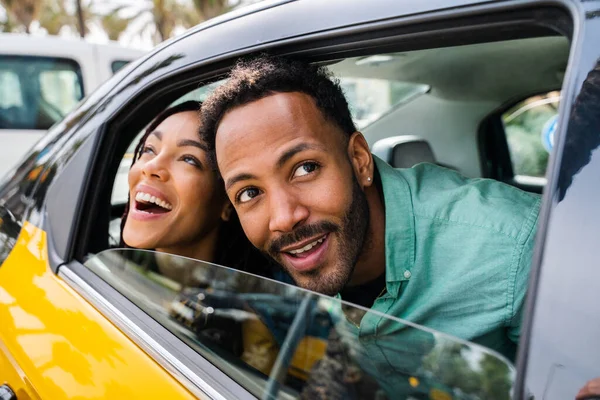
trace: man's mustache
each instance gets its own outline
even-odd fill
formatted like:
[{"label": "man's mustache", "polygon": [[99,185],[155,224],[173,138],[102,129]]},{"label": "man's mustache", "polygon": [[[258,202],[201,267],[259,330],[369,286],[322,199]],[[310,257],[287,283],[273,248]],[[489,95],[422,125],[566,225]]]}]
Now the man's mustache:
[{"label": "man's mustache", "polygon": [[333,233],[339,231],[339,226],[329,221],[323,221],[313,224],[300,226],[292,231],[293,232],[283,234],[271,242],[268,247],[269,254],[274,255],[278,254],[281,250],[283,248],[306,239],[322,234]]}]

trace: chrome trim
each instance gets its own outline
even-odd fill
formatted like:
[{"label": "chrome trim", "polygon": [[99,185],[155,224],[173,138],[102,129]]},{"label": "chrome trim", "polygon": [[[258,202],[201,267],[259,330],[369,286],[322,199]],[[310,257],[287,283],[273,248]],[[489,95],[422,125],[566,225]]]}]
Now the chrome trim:
[{"label": "chrome trim", "polygon": [[135,343],[144,351],[148,354],[161,366],[166,370],[196,397],[203,397],[207,396],[211,399],[216,400],[227,400],[206,382],[198,376],[150,336],[135,324],[126,316],[83,280],[66,265],[62,265],[58,271],[58,276],[65,280],[71,287],[87,300],[120,329]]}]

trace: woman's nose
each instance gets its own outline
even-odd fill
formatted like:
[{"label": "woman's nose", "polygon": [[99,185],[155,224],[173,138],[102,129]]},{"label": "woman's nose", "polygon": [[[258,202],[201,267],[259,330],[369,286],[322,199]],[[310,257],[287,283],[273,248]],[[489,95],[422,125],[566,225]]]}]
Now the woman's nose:
[{"label": "woman's nose", "polygon": [[164,181],[168,179],[169,173],[166,160],[162,156],[158,155],[151,160],[145,163],[142,168],[142,172],[146,177],[150,177]]}]

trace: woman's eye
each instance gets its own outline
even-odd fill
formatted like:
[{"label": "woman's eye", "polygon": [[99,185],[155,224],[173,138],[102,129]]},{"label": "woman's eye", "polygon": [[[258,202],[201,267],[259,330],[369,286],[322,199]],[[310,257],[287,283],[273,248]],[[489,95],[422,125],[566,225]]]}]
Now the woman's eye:
[{"label": "woman's eye", "polygon": [[302,164],[294,171],[294,177],[298,177],[307,175],[312,173],[318,169],[320,165],[314,162],[306,162]]},{"label": "woman's eye", "polygon": [[141,155],[146,154],[155,154],[155,153],[154,149],[150,146],[145,146],[142,148]]},{"label": "woman's eye", "polygon": [[247,188],[242,191],[238,196],[238,202],[243,203],[247,202],[251,200],[260,194],[259,190],[255,188]]},{"label": "woman's eye", "polygon": [[196,167],[201,167],[201,164],[195,157],[191,156],[184,156],[183,158],[182,156],[182,161],[183,161],[187,163]]}]

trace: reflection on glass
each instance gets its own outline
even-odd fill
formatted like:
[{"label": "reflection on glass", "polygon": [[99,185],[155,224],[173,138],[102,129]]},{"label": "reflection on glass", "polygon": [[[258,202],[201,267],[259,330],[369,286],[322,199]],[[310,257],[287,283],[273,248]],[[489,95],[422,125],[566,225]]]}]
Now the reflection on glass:
[{"label": "reflection on glass", "polygon": [[388,334],[359,338],[360,319],[372,311],[289,285],[213,264],[171,255],[131,249],[106,250],[89,259],[85,264],[150,315],[187,343],[196,351],[256,396],[263,399],[510,399],[515,369],[499,355],[482,347],[388,316],[382,321],[396,327]]}]

